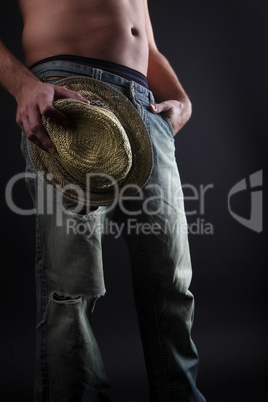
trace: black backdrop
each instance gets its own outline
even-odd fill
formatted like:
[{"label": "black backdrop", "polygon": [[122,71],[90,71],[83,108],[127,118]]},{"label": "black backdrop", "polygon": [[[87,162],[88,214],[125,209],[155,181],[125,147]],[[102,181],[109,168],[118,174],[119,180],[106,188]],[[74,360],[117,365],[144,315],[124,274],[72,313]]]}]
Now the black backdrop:
[{"label": "black backdrop", "polygon": [[[265,58],[267,51],[266,13],[265,0],[202,1],[192,0],[185,2],[151,0],[149,4],[157,45],[170,61],[193,103],[193,117],[176,138],[176,154],[182,181],[185,186],[186,209],[191,230],[190,241],[194,274],[191,288],[196,298],[196,313],[193,335],[200,357],[199,387],[210,402],[265,401],[267,348],[266,297],[265,227],[253,230],[238,222],[228,210],[228,194],[233,186],[245,178],[248,185],[250,175],[261,171],[266,178],[266,155],[265,151],[267,130],[265,115],[267,108],[267,89]],[[1,145],[1,325],[1,396],[6,401],[31,401],[34,367],[35,307],[34,268],[34,218],[17,215],[8,208],[5,199],[5,188],[9,180],[25,168],[20,152],[20,132],[15,122],[15,102],[7,93],[0,92]],[[93,323],[114,390],[114,400],[118,402],[148,402],[148,390],[132,295],[128,255],[123,241],[109,238],[104,251],[105,275],[107,294],[97,302]],[[0,35],[12,51],[23,61],[20,43],[21,21],[14,3],[7,0],[0,5]],[[232,197],[230,209],[240,216],[250,219],[251,204],[250,191],[241,191]],[[22,179],[14,188],[14,201],[21,207],[32,207]],[[208,186],[202,203],[202,190],[202,186]],[[263,189],[258,186],[259,196]]]}]

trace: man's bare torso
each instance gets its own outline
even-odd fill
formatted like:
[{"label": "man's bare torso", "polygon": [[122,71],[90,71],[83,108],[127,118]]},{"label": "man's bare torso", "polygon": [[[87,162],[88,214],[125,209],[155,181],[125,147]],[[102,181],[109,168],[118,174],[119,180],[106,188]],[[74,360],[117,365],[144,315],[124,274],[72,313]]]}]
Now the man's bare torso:
[{"label": "man's bare torso", "polygon": [[22,40],[26,65],[29,67],[36,62],[47,57],[65,54],[95,58],[119,63],[139,71],[146,75],[148,63],[148,41],[145,26],[145,0],[37,0],[17,0],[24,23],[24,28]]}]

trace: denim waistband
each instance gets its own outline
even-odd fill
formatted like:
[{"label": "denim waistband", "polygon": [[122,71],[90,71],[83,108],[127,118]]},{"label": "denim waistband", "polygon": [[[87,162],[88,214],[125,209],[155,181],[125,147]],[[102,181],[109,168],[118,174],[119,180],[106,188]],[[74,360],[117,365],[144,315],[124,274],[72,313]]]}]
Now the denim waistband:
[{"label": "denim waistband", "polygon": [[65,55],[60,55],[54,56],[41,60],[34,64],[31,68],[38,65],[42,64],[48,61],[67,61],[87,65],[87,66],[103,70],[122,77],[128,80],[132,80],[143,86],[148,87],[147,79],[145,75],[138,71],[123,65],[105,60],[98,59],[79,56],[71,55],[67,55],[63,54]]},{"label": "denim waistband", "polygon": [[153,94],[150,90],[134,81],[130,81],[123,77],[119,76],[98,68],[96,68],[77,62],[61,60],[56,60],[52,61],[48,61],[34,66],[30,71],[37,77],[45,81],[49,81],[49,79],[58,79],[65,78],[69,76],[85,76],[93,78],[107,83],[120,88],[127,91],[134,92],[140,96],[141,98],[146,99],[151,103],[155,102]]}]

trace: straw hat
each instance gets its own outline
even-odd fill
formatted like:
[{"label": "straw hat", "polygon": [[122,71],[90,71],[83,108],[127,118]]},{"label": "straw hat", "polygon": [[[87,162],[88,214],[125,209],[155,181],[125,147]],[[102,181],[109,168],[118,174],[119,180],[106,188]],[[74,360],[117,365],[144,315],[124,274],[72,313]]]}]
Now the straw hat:
[{"label": "straw hat", "polygon": [[85,98],[89,100],[90,104],[72,99],[61,99],[54,102],[54,106],[68,116],[69,120],[68,126],[64,127],[48,118],[42,117],[43,126],[53,142],[57,150],[57,154],[53,155],[46,152],[28,140],[28,147],[30,158],[35,169],[42,178],[53,186],[67,198],[79,203],[95,205],[108,205],[116,199],[123,188],[123,197],[132,196],[147,182],[152,169],[152,147],[148,132],[143,121],[134,106],[123,94],[106,83],[87,77],[69,77],[55,82],[55,84],[78,92]]}]

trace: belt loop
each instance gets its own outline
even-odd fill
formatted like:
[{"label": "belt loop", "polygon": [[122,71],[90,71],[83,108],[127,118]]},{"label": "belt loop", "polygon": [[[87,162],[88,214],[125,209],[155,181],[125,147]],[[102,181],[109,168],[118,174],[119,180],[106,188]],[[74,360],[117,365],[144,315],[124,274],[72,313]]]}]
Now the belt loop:
[{"label": "belt loop", "polygon": [[155,103],[155,99],[153,94],[152,91],[149,90],[149,98],[150,104],[154,104]]},{"label": "belt loop", "polygon": [[103,72],[104,71],[99,69],[98,72],[99,73],[98,76],[98,80],[102,81]]},{"label": "belt loop", "polygon": [[136,100],[135,99],[135,92],[134,87],[135,83],[133,81],[129,81],[129,94],[132,101]]},{"label": "belt loop", "polygon": [[130,81],[129,84],[130,82],[129,87],[130,91],[133,95],[134,91],[134,83],[135,85],[134,81]]},{"label": "belt loop", "polygon": [[100,70],[96,68],[92,68],[92,78],[99,80],[101,79],[102,74],[102,70]]}]

